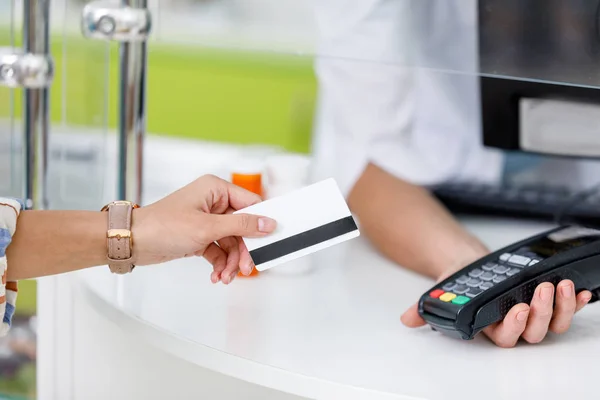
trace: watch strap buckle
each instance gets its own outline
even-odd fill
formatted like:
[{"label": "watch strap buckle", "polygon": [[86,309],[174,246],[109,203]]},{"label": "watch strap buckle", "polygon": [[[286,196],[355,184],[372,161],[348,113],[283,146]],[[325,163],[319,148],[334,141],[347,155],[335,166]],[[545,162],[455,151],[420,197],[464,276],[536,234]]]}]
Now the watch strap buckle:
[{"label": "watch strap buckle", "polygon": [[113,273],[120,274],[124,274],[132,272],[135,267],[133,263],[133,239],[131,229],[132,210],[140,207],[136,204],[128,201],[115,201],[103,207],[102,211],[108,211],[107,248],[107,259],[109,268]]}]

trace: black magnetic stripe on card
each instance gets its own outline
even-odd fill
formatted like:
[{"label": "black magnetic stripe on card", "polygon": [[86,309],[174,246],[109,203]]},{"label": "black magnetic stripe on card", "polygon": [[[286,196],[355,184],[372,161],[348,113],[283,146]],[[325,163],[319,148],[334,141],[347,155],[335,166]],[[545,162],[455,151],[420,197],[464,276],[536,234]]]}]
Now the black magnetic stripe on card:
[{"label": "black magnetic stripe on card", "polygon": [[282,257],[295,252],[327,241],[354,231],[358,229],[356,224],[352,216],[349,216],[289,237],[254,250],[250,251],[250,255],[256,266]]}]

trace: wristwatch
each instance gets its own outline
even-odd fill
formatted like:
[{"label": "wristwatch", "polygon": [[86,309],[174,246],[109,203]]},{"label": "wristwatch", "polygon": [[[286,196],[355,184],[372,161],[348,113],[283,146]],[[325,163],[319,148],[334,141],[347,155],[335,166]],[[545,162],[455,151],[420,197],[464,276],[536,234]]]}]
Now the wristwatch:
[{"label": "wristwatch", "polygon": [[101,210],[108,212],[107,235],[107,258],[110,271],[117,274],[124,274],[132,272],[135,267],[132,262],[133,250],[133,238],[131,230],[132,214],[133,209],[139,208],[139,205],[128,201],[114,201],[104,206]]}]

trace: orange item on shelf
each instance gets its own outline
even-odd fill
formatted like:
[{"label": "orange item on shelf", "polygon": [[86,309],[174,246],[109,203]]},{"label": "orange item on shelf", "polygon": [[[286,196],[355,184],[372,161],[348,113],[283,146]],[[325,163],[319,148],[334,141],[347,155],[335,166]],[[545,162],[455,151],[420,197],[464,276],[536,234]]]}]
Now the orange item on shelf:
[{"label": "orange item on shelf", "polygon": [[254,268],[251,273],[250,275],[245,275],[240,271],[238,272],[238,276],[245,277],[251,277],[258,276],[259,274],[258,270],[255,268]]},{"label": "orange item on shelf", "polygon": [[[241,187],[247,190],[257,194],[262,197],[263,193],[262,173],[257,172],[247,173],[237,172],[233,171],[231,175],[231,182],[236,185]],[[241,271],[237,273],[239,277],[249,277],[256,276],[260,273],[258,272],[255,267],[249,276],[243,275]]]},{"label": "orange item on shelf", "polygon": [[232,183],[245,189],[257,194],[262,197],[263,188],[262,187],[262,174],[246,174],[233,172],[232,175]]}]

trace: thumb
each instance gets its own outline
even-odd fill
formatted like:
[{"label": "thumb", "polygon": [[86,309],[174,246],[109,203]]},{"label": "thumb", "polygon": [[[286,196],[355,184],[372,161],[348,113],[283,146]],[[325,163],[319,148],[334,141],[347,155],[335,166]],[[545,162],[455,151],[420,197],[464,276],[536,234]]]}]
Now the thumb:
[{"label": "thumb", "polygon": [[242,214],[216,215],[214,214],[210,216],[213,218],[212,231],[208,233],[212,240],[219,240],[223,238],[231,236],[248,237],[263,237],[273,232],[277,225],[275,220],[267,217],[249,214]]},{"label": "thumb", "polygon": [[415,304],[411,307],[402,315],[401,320],[404,325],[408,327],[413,328],[419,327],[425,325],[425,321],[421,317],[418,312],[418,306],[419,305]]}]

